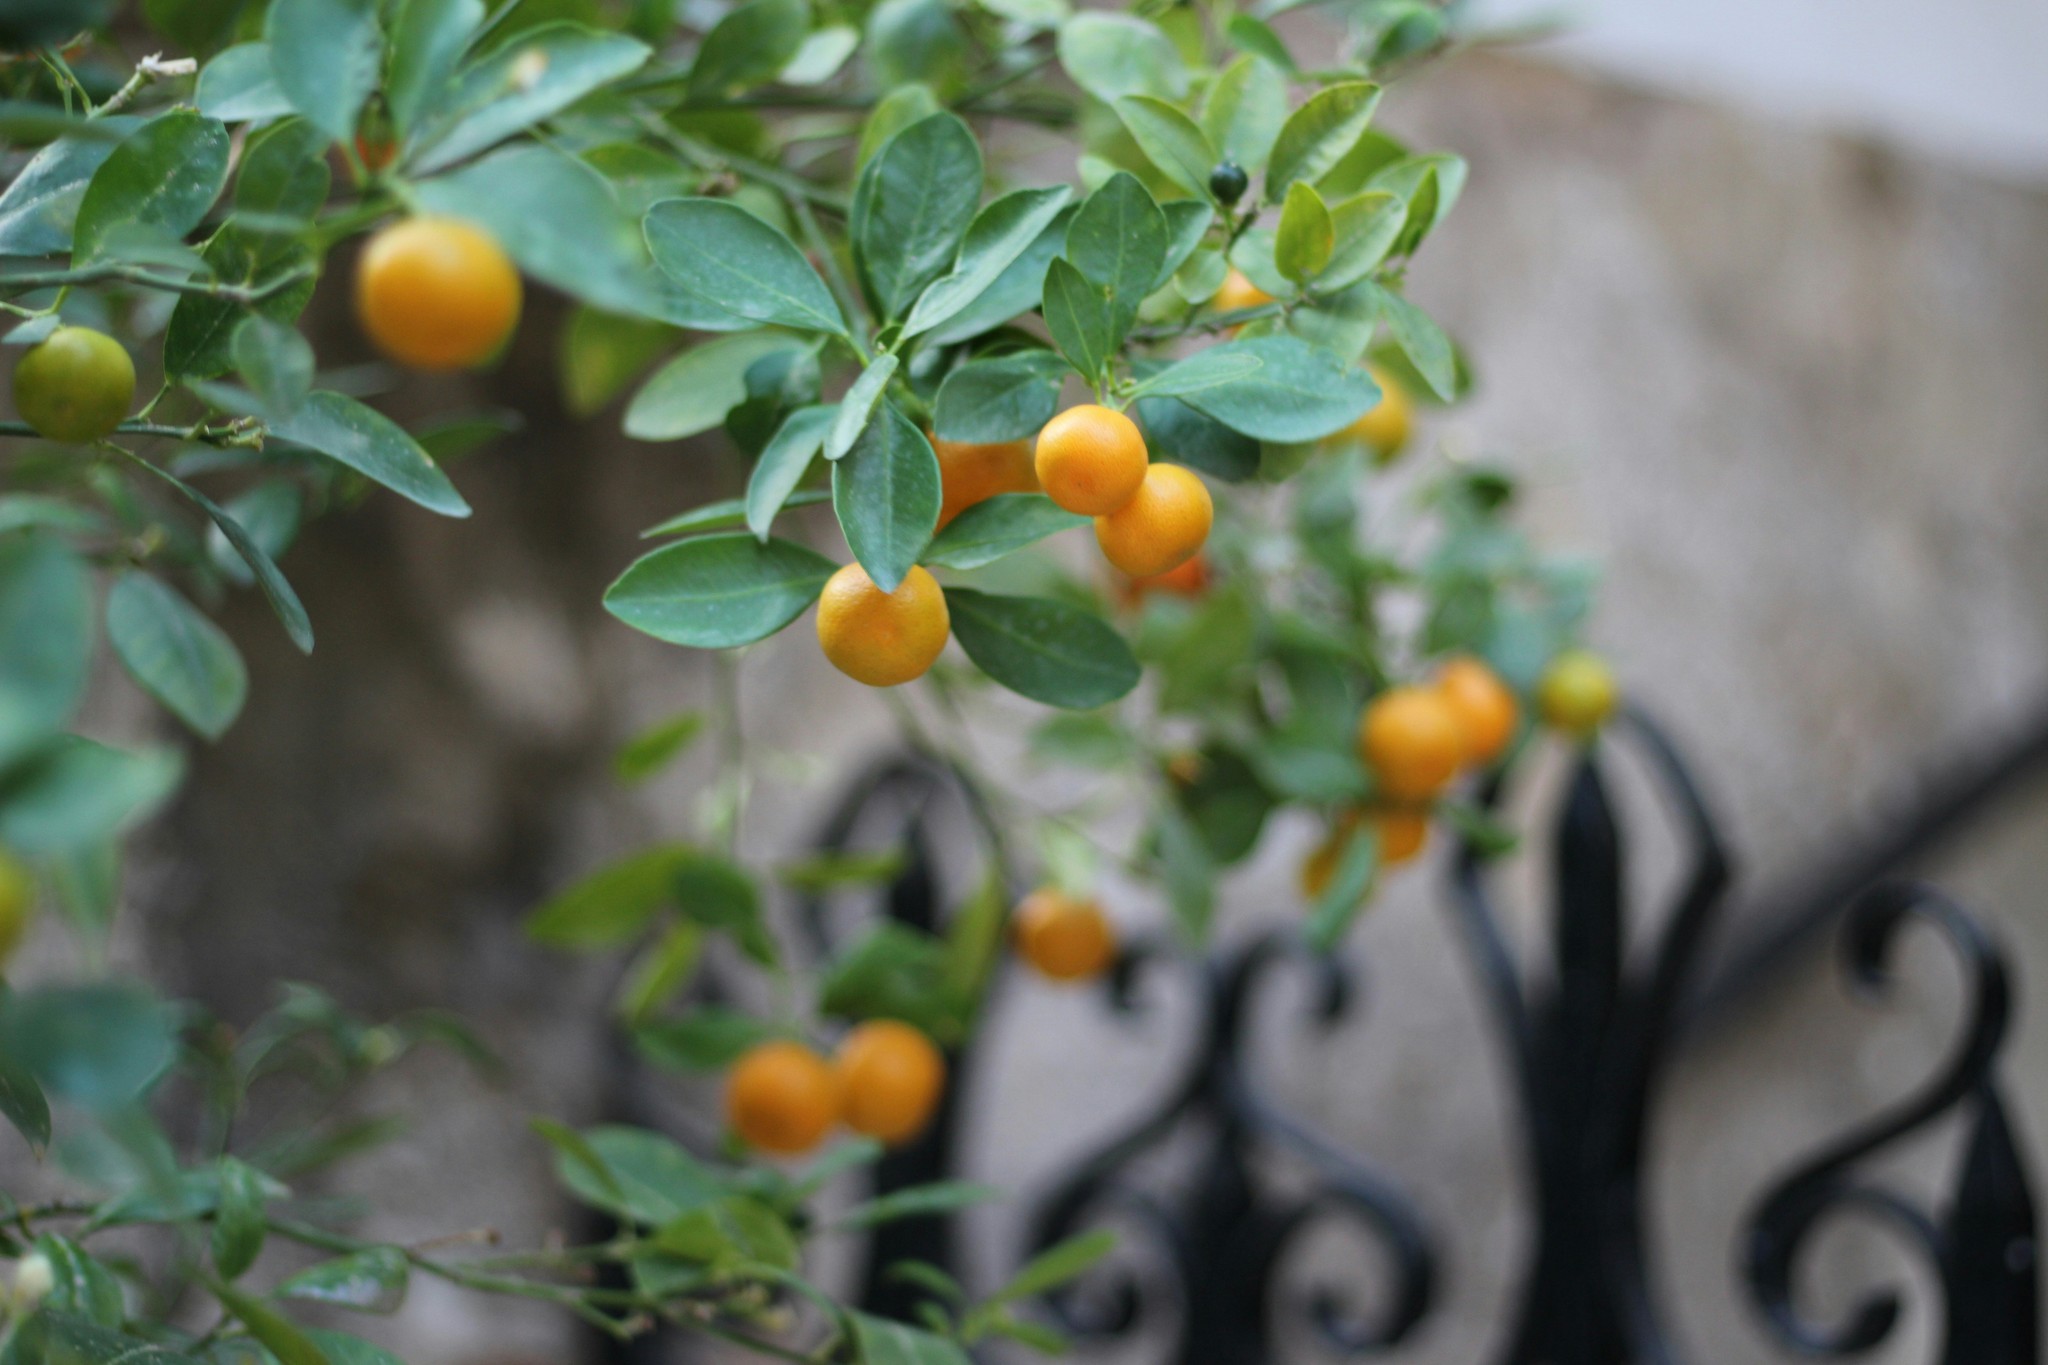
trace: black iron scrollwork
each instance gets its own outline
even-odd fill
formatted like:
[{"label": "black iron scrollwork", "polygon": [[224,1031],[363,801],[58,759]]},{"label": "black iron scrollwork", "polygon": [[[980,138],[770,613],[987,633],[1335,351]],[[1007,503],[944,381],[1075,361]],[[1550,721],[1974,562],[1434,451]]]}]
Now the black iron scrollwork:
[{"label": "black iron scrollwork", "polygon": [[[1852,906],[1845,928],[1846,969],[1863,994],[1879,997],[1891,983],[1890,956],[1903,928],[1916,919],[1937,928],[1964,968],[1967,1012],[1963,1028],[1947,1064],[1912,1095],[1831,1144],[1769,1190],[1751,1219],[1746,1268],[1753,1293],[1779,1337],[1813,1354],[1848,1355],[1868,1350],[1887,1338],[1901,1314],[1901,1298],[1895,1289],[1870,1293],[1841,1324],[1823,1325],[1802,1316],[1794,1302],[1791,1277],[1803,1247],[1822,1220],[1839,1211],[1860,1210],[1889,1223],[1915,1242],[1939,1272],[1948,1311],[1943,1360],[1950,1365],[2018,1365],[2036,1360],[2035,1245],[2031,1194],[2015,1148],[1995,1076],[1995,1062],[2009,1025],[2010,991],[2000,950],[1980,925],[1952,901],[1928,886],[1910,883],[1877,887]],[[1976,1111],[1954,1202],[1940,1219],[1858,1170],[1865,1159],[1966,1104]]]}]

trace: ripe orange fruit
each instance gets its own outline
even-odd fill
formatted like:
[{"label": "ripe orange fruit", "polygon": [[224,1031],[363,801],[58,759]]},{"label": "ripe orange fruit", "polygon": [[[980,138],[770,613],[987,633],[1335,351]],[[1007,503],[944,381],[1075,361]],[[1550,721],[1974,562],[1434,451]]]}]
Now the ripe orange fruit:
[{"label": "ripe orange fruit", "polygon": [[1576,738],[1590,736],[1612,713],[1618,701],[1618,688],[1609,665],[1598,655],[1585,649],[1569,649],[1555,657],[1538,682],[1537,706],[1547,724]]},{"label": "ripe orange fruit", "polygon": [[491,235],[470,223],[450,218],[416,217],[385,227],[371,238],[358,265],[355,299],[359,320],[374,343],[393,360],[422,370],[450,370],[476,365],[497,353],[519,318],[522,295],[520,276],[509,258]]},{"label": "ripe orange fruit", "polygon": [[1166,573],[1191,560],[1205,544],[1214,519],[1213,498],[1198,476],[1180,465],[1156,463],[1147,467],[1137,492],[1119,509],[1095,519],[1095,535],[1103,553],[1115,567],[1138,578]]},{"label": "ripe orange fruit", "polygon": [[814,1148],[830,1131],[839,1114],[839,1087],[832,1065],[807,1047],[794,1041],[780,1040],[758,1044],[741,1056],[729,1073],[726,1095],[727,1121],[734,1132],[750,1146],[779,1155],[797,1155]]},{"label": "ripe orange fruit", "polygon": [[1240,271],[1232,267],[1228,272],[1222,285],[1211,301],[1211,308],[1217,312],[1231,312],[1255,307],[1274,302],[1273,297],[1262,290]]},{"label": "ripe orange fruit", "polygon": [[[1370,821],[1379,841],[1379,865],[1387,869],[1413,860],[1426,844],[1429,826],[1427,812],[1405,807],[1375,807],[1364,818]],[[1328,837],[1304,860],[1299,873],[1299,883],[1304,899],[1315,900],[1325,892],[1362,820],[1358,810],[1348,810],[1339,815]]]},{"label": "ripe orange fruit", "polygon": [[94,442],[112,433],[129,412],[134,397],[135,373],[130,355],[115,338],[87,328],[60,326],[42,341],[28,349],[15,364],[12,389],[17,413],[39,434],[55,441]]},{"label": "ripe orange fruit", "polygon": [[1136,425],[1123,413],[1094,404],[1081,404],[1059,413],[1039,432],[1034,466],[1039,483],[1058,506],[1077,514],[1095,516],[1117,511],[1136,494],[1146,475],[1148,457],[1144,439]]},{"label": "ripe orange fruit", "polygon": [[1177,567],[1161,574],[1126,578],[1119,594],[1126,605],[1135,606],[1155,592],[1190,598],[1200,597],[1207,591],[1212,577],[1207,557],[1198,553]]},{"label": "ripe orange fruit", "polygon": [[941,529],[963,510],[1001,493],[1032,493],[1040,490],[1030,440],[984,444],[948,441],[934,437],[931,441],[941,469],[943,498],[937,525]]},{"label": "ripe orange fruit", "polygon": [[943,1092],[946,1070],[942,1055],[924,1032],[896,1020],[877,1020],[861,1024],[849,1034],[838,1050],[835,1063],[841,1100],[841,1119],[854,1131],[894,1146],[920,1134],[929,1122]]},{"label": "ripe orange fruit", "polygon": [[4,967],[26,936],[33,919],[35,889],[32,874],[24,864],[4,849],[0,849],[0,970]]},{"label": "ripe orange fruit", "polygon": [[887,687],[909,682],[924,674],[941,653],[949,637],[950,619],[942,588],[925,568],[914,565],[894,592],[883,593],[857,562],[845,565],[831,576],[820,595],[816,631],[825,656],[838,670],[872,687]]},{"label": "ripe orange fruit", "polygon": [[1115,931],[1097,901],[1074,897],[1052,887],[1043,887],[1029,894],[1016,909],[1012,927],[1018,954],[1042,975],[1057,981],[1077,981],[1095,977],[1108,968],[1116,957],[1117,947]]},{"label": "ripe orange fruit", "polygon": [[1383,391],[1380,402],[1338,433],[1336,439],[1357,441],[1372,449],[1381,464],[1389,463],[1401,453],[1410,438],[1412,426],[1413,402],[1400,383],[1377,367],[1369,367],[1369,372]]},{"label": "ripe orange fruit", "polygon": [[1469,765],[1487,764],[1500,755],[1514,735],[1520,708],[1513,692],[1484,662],[1469,656],[1461,656],[1447,661],[1437,675],[1437,687],[1457,714],[1463,729],[1465,762]]},{"label": "ripe orange fruit", "polygon": [[1386,690],[1367,705],[1359,726],[1360,757],[1378,778],[1380,794],[1396,800],[1417,801],[1431,797],[1455,775],[1463,759],[1465,740],[1457,712],[1438,690],[1407,685]]}]

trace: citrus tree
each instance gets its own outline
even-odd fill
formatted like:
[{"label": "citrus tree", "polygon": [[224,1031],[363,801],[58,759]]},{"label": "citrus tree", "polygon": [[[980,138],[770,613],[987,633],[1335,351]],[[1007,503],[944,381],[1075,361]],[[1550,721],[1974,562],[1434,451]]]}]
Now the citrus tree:
[{"label": "citrus tree", "polygon": [[[388,1363],[359,1337],[296,1325],[300,1303],[393,1311],[416,1275],[553,1304],[620,1338],[669,1324],[795,1360],[952,1361],[991,1334],[1058,1351],[1027,1303],[1104,1254],[1100,1236],[1063,1245],[978,1299],[934,1267],[901,1268],[930,1292],[919,1323],[867,1317],[804,1278],[806,1244],[988,1196],[966,1184],[906,1190],[822,1223],[812,1208],[828,1180],[925,1128],[1007,948],[1050,981],[1087,980],[1118,952],[1097,879],[1105,863],[1157,892],[1190,945],[1208,933],[1218,873],[1249,855],[1276,810],[1309,810],[1329,834],[1301,870],[1305,933],[1326,948],[1439,823],[1488,848],[1511,840],[1454,786],[1525,747],[1531,703],[1568,735],[1589,736],[1615,700],[1604,665],[1569,646],[1592,589],[1585,566],[1538,555],[1510,525],[1513,481],[1481,462],[1403,457],[1419,412],[1463,396],[1466,359],[1405,290],[1406,269],[1459,199],[1467,168],[1453,153],[1411,148],[1374,124],[1384,85],[1469,39],[1454,2],[1346,0],[1312,20],[1314,61],[1233,0],[1074,12],[1064,0],[758,0],[682,8],[666,0],[334,0],[32,0],[0,14],[0,288],[16,415],[0,425],[0,962],[49,905],[68,929],[73,965],[0,995],[0,1109],[49,1170],[1,1206],[4,1361]],[[851,687],[918,688],[929,702],[896,707],[907,741],[951,769],[983,818],[987,875],[940,933],[883,925],[827,963],[803,963],[777,933],[772,895],[887,879],[887,853],[756,870],[736,855],[750,772],[735,705],[682,713],[632,742],[618,764],[635,781],[717,730],[731,759],[700,827],[594,874],[534,911],[531,935],[561,949],[630,953],[618,1015],[647,1055],[683,1070],[726,1071],[727,1146],[701,1154],[651,1130],[535,1122],[569,1194],[615,1220],[602,1242],[554,1248],[399,1247],[357,1237],[307,1199],[308,1183],[382,1131],[333,1120],[335,1098],[422,1043],[490,1053],[441,1014],[368,1023],[302,986],[261,1019],[228,1022],[103,970],[124,835],[177,789],[179,744],[120,747],[77,731],[98,648],[199,741],[223,735],[249,687],[238,649],[208,613],[231,593],[258,592],[302,651],[317,635],[281,564],[308,519],[391,494],[448,517],[470,512],[449,470],[502,428],[459,412],[409,429],[376,409],[377,377],[320,358],[298,323],[327,281],[392,368],[488,368],[517,334],[525,290],[554,289],[576,303],[558,343],[570,406],[593,415],[625,395],[624,432],[642,441],[724,440],[751,462],[744,494],[673,507],[603,599],[623,624],[691,650],[742,651],[814,611],[818,647]],[[999,690],[1033,709],[1030,754],[1098,774],[1069,807],[1039,807],[977,755],[969,716]],[[775,982],[767,1014],[692,1004],[708,943]],[[1106,811],[1140,812],[1126,839],[1102,836]]]}]

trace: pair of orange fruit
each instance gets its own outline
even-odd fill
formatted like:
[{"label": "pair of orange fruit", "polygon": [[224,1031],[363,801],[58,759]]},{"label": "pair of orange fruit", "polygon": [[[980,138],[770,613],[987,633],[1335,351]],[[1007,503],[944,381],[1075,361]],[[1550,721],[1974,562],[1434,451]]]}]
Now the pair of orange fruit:
[{"label": "pair of orange fruit", "polygon": [[816,1147],[839,1124],[892,1146],[911,1141],[927,1127],[944,1091],[946,1068],[941,1052],[923,1032],[902,1021],[884,1019],[862,1023],[849,1033],[830,1061],[801,1042],[783,1039],[760,1043],[738,1058],[727,1077],[726,1112],[730,1129],[751,1147],[777,1155],[799,1155]]},{"label": "pair of orange fruit", "polygon": [[1165,575],[1193,559],[1205,544],[1215,516],[1211,496],[1199,477],[1181,465],[1151,462],[1142,433],[1125,413],[1095,404],[1081,404],[1059,413],[1040,431],[1035,454],[1035,475],[1049,498],[1066,511],[1093,517],[1097,543],[1110,564],[1135,579]]}]

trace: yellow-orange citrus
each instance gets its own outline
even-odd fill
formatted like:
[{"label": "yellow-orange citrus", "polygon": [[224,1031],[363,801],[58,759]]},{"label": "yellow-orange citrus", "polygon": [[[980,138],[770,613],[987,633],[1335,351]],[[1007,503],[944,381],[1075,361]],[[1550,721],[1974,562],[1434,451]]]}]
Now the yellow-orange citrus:
[{"label": "yellow-orange citrus", "polygon": [[985,444],[949,441],[933,437],[932,442],[941,470],[943,498],[937,526],[942,528],[966,508],[1002,493],[1031,493],[1039,490],[1031,442],[1021,441]]},{"label": "yellow-orange citrus", "polygon": [[1148,466],[1138,490],[1121,508],[1095,519],[1096,539],[1106,558],[1120,570],[1137,578],[1164,574],[1193,559],[1206,542],[1214,517],[1212,497],[1198,476],[1181,466],[1156,462]]},{"label": "yellow-orange citrus", "polygon": [[1125,604],[1135,606],[1154,593],[1193,598],[1202,596],[1210,585],[1212,574],[1207,557],[1199,553],[1176,567],[1161,574],[1134,577],[1125,575],[1119,594]]},{"label": "yellow-orange citrus", "polygon": [[810,1048],[790,1040],[760,1043],[741,1056],[727,1076],[726,1109],[729,1127],[750,1146],[779,1155],[797,1155],[811,1150],[829,1133],[839,1114],[839,1086],[833,1067]]},{"label": "yellow-orange citrus", "polygon": [[1469,765],[1487,764],[1500,755],[1514,735],[1519,716],[1519,706],[1513,692],[1487,664],[1467,655],[1448,660],[1437,674],[1437,687],[1458,715],[1464,738],[1464,761]]},{"label": "yellow-orange citrus", "polygon": [[84,327],[61,326],[22,355],[15,367],[11,389],[18,414],[40,435],[57,441],[94,442],[112,433],[129,412],[134,397],[135,373],[131,357],[116,338]]},{"label": "yellow-orange citrus", "polygon": [[[1421,852],[1428,838],[1428,815],[1423,811],[1406,807],[1375,807],[1366,815],[1379,840],[1378,865],[1389,868],[1409,862]],[[1329,835],[1307,857],[1300,868],[1299,883],[1304,899],[1315,900],[1325,892],[1362,820],[1357,810],[1348,810],[1339,815]]]},{"label": "yellow-orange citrus", "polygon": [[1148,457],[1143,436],[1134,422],[1121,412],[1093,404],[1079,404],[1058,414],[1041,430],[1036,444],[1035,471],[1040,484],[1055,503],[1072,513],[1095,516],[1113,512],[1130,500],[1145,479]]},{"label": "yellow-orange citrus", "polygon": [[1117,948],[1115,931],[1097,901],[1074,897],[1052,887],[1043,887],[1029,894],[1015,910],[1012,927],[1018,955],[1041,974],[1056,981],[1076,981],[1091,978],[1106,970],[1115,959]]},{"label": "yellow-orange citrus", "polygon": [[943,591],[929,571],[914,565],[894,592],[883,592],[857,562],[845,565],[831,576],[820,595],[816,629],[823,653],[834,666],[854,679],[875,687],[896,686],[922,676],[941,653],[949,636],[950,619]]},{"label": "yellow-orange citrus", "polygon": [[1361,758],[1377,777],[1381,795],[1399,801],[1418,801],[1432,796],[1456,774],[1464,755],[1464,737],[1456,710],[1436,689],[1413,686],[1391,688],[1369,703],[1360,721],[1359,736]]},{"label": "yellow-orange citrus", "polygon": [[854,1131],[893,1146],[911,1140],[924,1130],[936,1109],[944,1088],[946,1068],[941,1052],[923,1032],[897,1020],[877,1020],[861,1024],[848,1035],[835,1055],[843,1122]]},{"label": "yellow-orange citrus", "polygon": [[1584,649],[1568,649],[1555,657],[1539,681],[1537,691],[1538,708],[1547,724],[1570,735],[1585,737],[1597,730],[1613,711],[1618,699],[1618,688],[1609,665],[1599,655]]},{"label": "yellow-orange citrus", "polygon": [[1413,420],[1413,403],[1403,385],[1377,367],[1367,367],[1382,391],[1381,401],[1337,434],[1338,438],[1358,441],[1373,450],[1381,463],[1390,462],[1400,454],[1410,438]]},{"label": "yellow-orange citrus", "polygon": [[473,224],[452,218],[416,217],[385,227],[371,238],[358,265],[355,296],[358,317],[373,342],[391,359],[422,370],[451,370],[478,364],[497,353],[519,318],[523,291],[517,269],[493,237]]},{"label": "yellow-orange citrus", "polygon": [[1210,306],[1215,312],[1229,312],[1252,308],[1273,302],[1273,297],[1262,290],[1240,271],[1232,267],[1228,272],[1222,285],[1212,299]]}]

